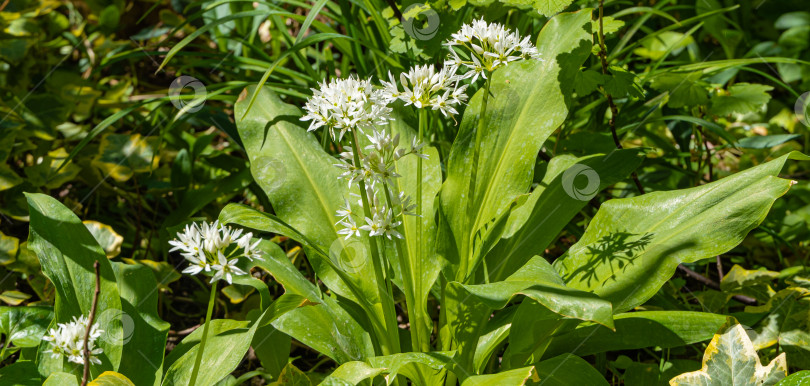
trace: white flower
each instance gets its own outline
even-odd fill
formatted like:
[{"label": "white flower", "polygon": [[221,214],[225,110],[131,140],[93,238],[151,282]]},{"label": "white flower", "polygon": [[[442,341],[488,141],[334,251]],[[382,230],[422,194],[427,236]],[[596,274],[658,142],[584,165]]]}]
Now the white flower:
[{"label": "white flower", "polygon": [[444,116],[453,115],[458,113],[453,106],[466,102],[466,85],[461,86],[458,82],[464,78],[456,75],[457,66],[448,62],[438,71],[431,65],[424,65],[411,68],[408,72],[400,74],[400,82],[404,90],[400,92],[391,74],[389,72],[389,82],[383,81],[385,97],[386,101],[401,100],[407,105],[412,105],[418,108],[428,108],[441,111]]},{"label": "white flower", "polygon": [[224,278],[231,284],[233,275],[243,275],[247,273],[235,266],[240,258],[244,257],[251,261],[256,260],[262,260],[262,251],[258,248],[260,240],[253,242],[253,233],[245,233],[240,229],[234,229],[221,225],[217,220],[212,223],[190,224],[181,232],[177,234],[178,240],[173,240],[169,242],[174,247],[170,251],[182,251],[181,255],[191,264],[181,272],[187,274],[196,275],[202,272],[208,272],[215,271],[211,282]]},{"label": "white flower", "polygon": [[[451,52],[447,64],[468,70],[461,78],[472,78],[473,84],[477,79],[479,75],[486,79],[487,74],[514,61],[524,59],[540,59],[539,53],[528,37],[521,38],[518,34],[507,29],[503,25],[496,23],[487,23],[482,18],[471,23],[463,25],[460,31],[452,35],[445,44]],[[467,58],[460,56],[456,48],[465,53]]]},{"label": "white flower", "polygon": [[246,272],[236,266],[238,259],[234,258],[229,260],[220,250],[217,255],[217,263],[211,266],[215,273],[210,281],[211,283],[224,278],[231,285],[233,280],[233,275],[246,275]]},{"label": "white flower", "polygon": [[[50,329],[48,333],[41,339],[51,342],[52,346],[50,351],[53,358],[65,357],[71,362],[79,364],[83,364],[84,336],[87,330],[88,320],[84,315],[78,318],[74,317],[72,322],[58,324],[56,329]],[[90,354],[89,361],[96,364],[102,364],[97,356],[103,353],[103,349],[95,347],[95,341],[100,337],[103,332],[95,323],[91,328],[87,341],[87,347]]]},{"label": "white flower", "polygon": [[348,130],[358,129],[361,131],[372,128],[376,125],[386,124],[389,119],[391,109],[387,107],[388,102],[384,96],[383,90],[375,90],[369,80],[360,80],[353,75],[346,79],[334,79],[329,82],[324,81],[319,85],[321,89],[312,89],[313,95],[307,102],[304,108],[306,115],[300,119],[304,121],[311,121],[308,132],[321,127],[328,129],[333,139],[340,140]]},{"label": "white flower", "polygon": [[359,237],[360,235],[360,230],[356,224],[353,218],[349,217],[345,218],[338,223],[345,228],[338,231],[337,234],[342,235],[346,235],[345,239],[347,240],[353,236],[353,235]]}]

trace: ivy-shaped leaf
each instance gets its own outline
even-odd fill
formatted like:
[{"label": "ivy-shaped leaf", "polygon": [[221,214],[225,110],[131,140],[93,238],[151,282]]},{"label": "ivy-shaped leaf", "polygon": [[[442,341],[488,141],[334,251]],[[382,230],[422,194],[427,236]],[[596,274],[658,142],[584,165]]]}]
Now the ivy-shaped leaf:
[{"label": "ivy-shaped leaf", "polygon": [[757,111],[771,99],[768,93],[774,87],[760,84],[738,83],[729,87],[727,94],[714,96],[711,100],[712,104],[710,112],[716,115],[725,116],[733,114],[745,114]]},{"label": "ivy-shaped leaf", "polygon": [[738,294],[752,297],[762,302],[766,302],[776,293],[771,287],[771,282],[779,276],[778,272],[763,270],[747,270],[735,264],[725,277],[722,280],[720,286],[722,291],[729,295]]},{"label": "ivy-shaped leaf", "polygon": [[650,86],[659,91],[665,91],[669,93],[669,97],[668,106],[672,108],[678,108],[686,106],[706,105],[709,101],[708,89],[699,83],[702,74],[700,71],[689,74],[666,73],[656,77],[652,80]]},{"label": "ivy-shaped leaf", "polygon": [[701,370],[682,374],[670,380],[670,385],[674,386],[679,385],[773,385],[786,376],[787,370],[786,357],[783,352],[766,366],[762,365],[751,341],[746,333],[745,329],[732,318],[729,318],[726,323],[714,337],[705,351]]}]

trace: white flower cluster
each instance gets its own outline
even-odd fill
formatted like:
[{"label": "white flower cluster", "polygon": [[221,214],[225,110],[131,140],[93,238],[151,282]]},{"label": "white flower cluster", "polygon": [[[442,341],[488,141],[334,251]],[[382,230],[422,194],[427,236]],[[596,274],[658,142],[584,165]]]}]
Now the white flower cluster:
[{"label": "white flower cluster", "polygon": [[[410,202],[410,198],[401,191],[397,196],[389,197],[392,207],[387,206],[385,196],[387,192],[386,188],[379,189],[380,185],[392,186],[393,179],[400,177],[395,168],[395,162],[406,155],[413,154],[422,158],[428,157],[420,152],[423,145],[418,143],[414,137],[409,149],[399,147],[399,135],[391,136],[386,129],[375,130],[370,134],[366,134],[371,144],[363,148],[366,152],[359,155],[360,167],[354,166],[354,152],[348,151],[340,154],[341,163],[335,165],[345,171],[338,177],[347,180],[350,188],[359,181],[363,181],[366,188],[365,194],[370,206],[371,217],[361,217],[361,223],[365,221],[364,225],[358,226],[349,202],[345,199],[345,205],[337,211],[337,215],[341,219],[336,223],[344,227],[337,234],[346,235],[346,240],[353,236],[360,236],[360,230],[369,232],[369,236],[384,236],[390,239],[393,237],[402,238],[402,235],[395,229],[402,223],[398,218],[405,214],[411,214],[415,207]],[[362,197],[357,203],[362,208]]]},{"label": "white flower cluster", "polygon": [[389,101],[402,100],[406,106],[412,105],[418,108],[432,108],[432,110],[438,110],[445,116],[459,114],[453,106],[463,104],[467,99],[466,91],[467,85],[458,84],[464,78],[456,74],[458,66],[445,64],[438,72],[432,65],[425,65],[413,67],[406,73],[400,73],[400,81],[404,91],[400,91],[392,75],[389,73],[389,82],[382,81],[385,93],[385,98]]},{"label": "white flower cluster", "polygon": [[313,95],[307,102],[304,108],[306,115],[300,119],[304,121],[311,121],[308,132],[323,126],[330,131],[332,138],[339,141],[349,129],[358,128],[361,132],[365,129],[372,129],[377,125],[385,125],[390,118],[390,109],[382,91],[373,87],[370,80],[359,80],[354,75],[346,79],[334,79],[328,83],[325,81],[320,84],[320,89],[312,89]]},{"label": "white flower cluster", "polygon": [[[84,338],[88,323],[88,318],[83,315],[78,318],[74,317],[72,322],[58,324],[56,329],[52,328],[42,339],[52,343],[51,354],[53,358],[67,357],[70,363],[84,364],[83,353]],[[95,324],[91,327],[87,342],[87,347],[90,354],[89,361],[96,364],[102,364],[97,356],[104,351],[100,348],[95,347],[95,342],[101,335],[104,331],[99,329]]]},{"label": "white flower cluster", "polygon": [[[480,75],[486,80],[488,73],[492,73],[496,69],[516,60],[527,59],[541,59],[537,49],[531,42],[528,36],[522,39],[518,34],[507,29],[503,25],[496,23],[488,23],[482,19],[463,25],[460,31],[452,35],[450,39],[444,43],[450,52],[447,65],[468,68],[467,72],[461,77],[466,78],[472,78],[473,84]],[[469,59],[462,58],[456,48],[458,48],[469,56]]]},{"label": "white flower cluster", "polygon": [[261,260],[262,251],[258,249],[259,240],[251,245],[252,233],[243,234],[241,229],[234,229],[222,225],[216,221],[212,223],[192,224],[186,226],[184,231],[177,233],[178,239],[169,242],[173,247],[169,252],[181,251],[181,255],[192,264],[182,272],[195,275],[203,271],[208,272],[214,271],[211,283],[224,278],[231,285],[234,275],[243,275],[247,273],[236,266],[240,258],[244,257],[252,261],[256,259]]}]

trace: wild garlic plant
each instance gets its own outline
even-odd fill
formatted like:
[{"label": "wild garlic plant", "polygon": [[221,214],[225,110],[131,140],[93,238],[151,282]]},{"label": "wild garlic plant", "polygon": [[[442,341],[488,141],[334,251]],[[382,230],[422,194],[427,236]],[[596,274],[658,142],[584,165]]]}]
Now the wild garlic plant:
[{"label": "wild garlic plant", "polygon": [[262,260],[262,251],[258,249],[259,241],[252,242],[253,236],[250,232],[242,234],[243,229],[234,229],[215,221],[212,223],[204,222],[200,224],[194,223],[186,225],[183,231],[177,233],[177,239],[168,242],[172,247],[169,252],[179,251],[184,258],[191,264],[181,272],[186,274],[197,275],[201,273],[211,276],[210,282],[212,285],[209,296],[209,301],[200,346],[192,370],[190,384],[195,384],[204,351],[207,338],[216,295],[218,281],[223,280],[232,285],[234,277],[250,275],[237,265],[242,258],[250,261],[257,260]]}]

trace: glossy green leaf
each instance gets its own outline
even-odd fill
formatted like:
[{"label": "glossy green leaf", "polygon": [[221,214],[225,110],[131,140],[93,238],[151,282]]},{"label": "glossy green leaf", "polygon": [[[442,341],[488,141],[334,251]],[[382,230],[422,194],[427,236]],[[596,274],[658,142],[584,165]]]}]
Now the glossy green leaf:
[{"label": "glossy green leaf", "polygon": [[0,307],[0,335],[3,335],[3,341],[18,347],[35,347],[39,345],[42,337],[47,331],[47,329],[54,315],[52,307],[34,306],[27,307]]},{"label": "glossy green leaf", "polygon": [[[689,189],[665,192],[655,192],[632,198],[611,200],[603,204],[579,241],[568,250],[565,255],[554,262],[554,266],[571,288],[593,292],[613,303],[614,312],[623,312],[634,308],[653,296],[672,275],[679,263],[697,261],[724,253],[740,243],[747,233],[762,221],[775,200],[787,192],[793,182],[775,177],[788,159],[810,159],[798,153],[791,153],[769,162],[749,169],[712,183]],[[704,232],[709,226],[713,232]]]},{"label": "glossy green leaf", "polygon": [[41,386],[79,386],[80,384],[78,379],[76,375],[68,373],[62,372],[55,372],[48,377]]},{"label": "glossy green leaf", "polygon": [[704,354],[701,370],[680,375],[670,380],[670,385],[715,385],[719,386],[732,385],[773,385],[785,377],[787,372],[787,368],[784,352],[778,356],[765,367],[760,363],[760,359],[743,327],[730,318],[727,324],[721,328],[711,341]]},{"label": "glossy green leaf", "polygon": [[[296,295],[286,294],[279,298],[253,323],[226,319],[212,319],[208,334],[206,346],[202,361],[205,365],[200,367],[197,380],[198,384],[205,385],[211,385],[216,383],[234,370],[239,364],[248,350],[258,328],[272,322],[281,316],[306,304],[306,299]],[[167,368],[162,385],[187,385],[189,381],[203,331],[202,327],[198,328],[184,339],[172,352],[166,360]]]},{"label": "glossy green leaf", "polygon": [[578,356],[570,354],[564,354],[559,356],[545,360],[535,365],[538,376],[542,384],[551,386],[584,385],[594,386],[601,385],[608,385],[603,375],[596,370],[587,362]]},{"label": "glossy green leaf", "polygon": [[683,311],[640,311],[614,315],[615,332],[603,326],[591,324],[555,336],[546,352],[546,356],[568,353],[584,356],[610,351],[636,349],[648,347],[672,348],[709,340],[720,327],[725,323],[726,317],[722,315],[701,312]]},{"label": "glossy green leaf", "polygon": [[774,135],[757,136],[741,138],[737,143],[738,147],[752,149],[762,149],[771,148],[801,137],[801,134],[778,134]]},{"label": "glossy green leaf", "polygon": [[578,159],[569,155],[557,156],[550,161],[544,178],[531,194],[523,205],[512,212],[502,239],[489,254],[487,258],[491,281],[501,280],[513,272],[535,255],[541,255],[570,221],[599,191],[624,179],[641,163],[642,159],[636,150],[615,150],[607,155],[596,155]]},{"label": "glossy green leaf", "polygon": [[497,374],[481,375],[476,375],[466,378],[461,384],[461,386],[483,386],[492,385],[515,386],[525,385],[527,381],[532,380],[534,383],[540,381],[534,366],[530,366],[524,368],[506,371]]},{"label": "glossy green leaf", "polygon": [[778,382],[776,386],[806,386],[810,385],[810,370],[803,370],[790,375]]},{"label": "glossy green leaf", "polygon": [[364,361],[355,361],[346,363],[337,368],[330,376],[354,385],[358,384],[367,379],[373,379],[377,376],[384,376],[388,384],[400,373],[410,379],[419,380],[421,375],[416,372],[414,367],[408,365],[418,364],[436,371],[446,368],[451,368],[456,352],[433,352],[427,353],[409,352],[369,358]]},{"label": "glossy green leaf", "polygon": [[[64,323],[82,315],[88,315],[92,306],[95,285],[94,262],[98,261],[100,265],[100,291],[96,313],[96,323],[105,330],[105,339],[99,339],[96,344],[104,350],[100,357],[102,365],[91,365],[91,373],[97,374],[107,370],[116,370],[121,362],[123,331],[119,324],[112,321],[121,310],[121,302],[114,271],[104,252],[84,225],[75,214],[52,197],[41,194],[26,194],[29,205],[30,225],[29,246],[39,259],[43,272],[55,286],[56,294],[55,317],[50,327],[55,327],[56,323]],[[40,374],[46,376],[53,371],[59,371],[63,368],[60,360],[53,359],[45,352],[51,343],[42,341],[38,363]]]},{"label": "glossy green leaf", "polygon": [[590,293],[567,288],[548,262],[540,257],[534,257],[523,267],[503,281],[477,285],[467,285],[456,282],[447,283],[446,291],[447,323],[452,337],[460,353],[459,365],[470,370],[473,366],[474,352],[481,335],[492,311],[503,308],[516,296],[523,295],[543,306],[537,310],[542,313],[538,318],[555,320],[567,318],[596,322],[613,329],[612,309],[610,303]]},{"label": "glossy green leaf", "polygon": [[116,343],[123,345],[121,364],[117,371],[137,385],[159,385],[163,371],[163,363],[168,331],[171,325],[161,319],[158,313],[158,286],[150,269],[142,265],[132,265],[114,262],[113,265],[121,298],[121,311],[106,311],[113,326],[101,325],[102,330],[121,328],[122,333],[120,342],[105,334],[101,337]]}]

